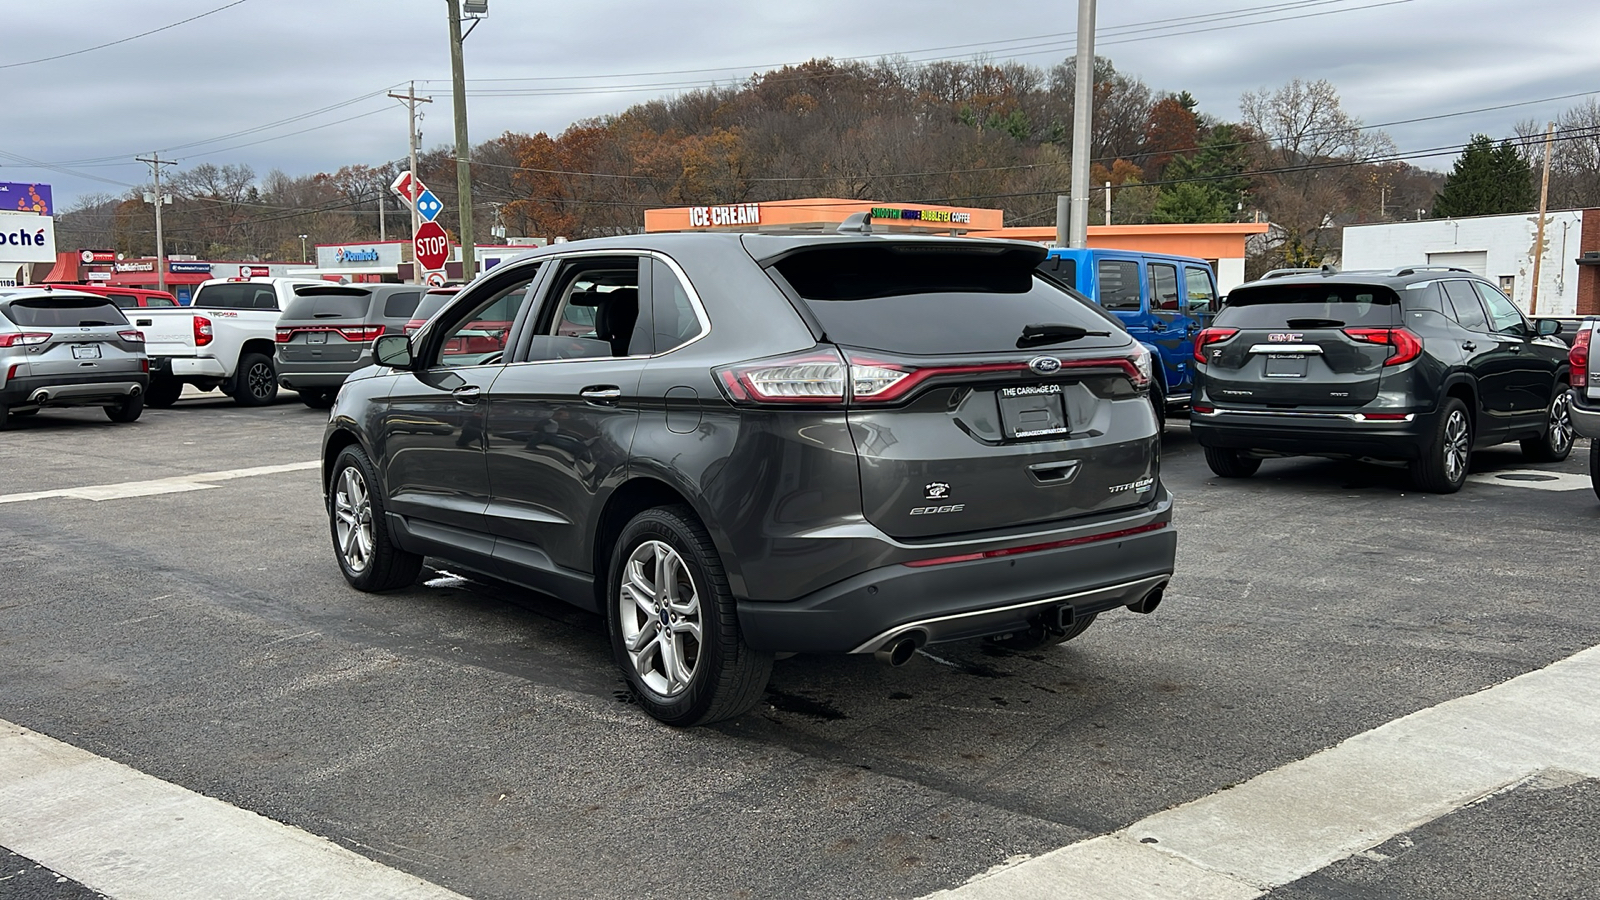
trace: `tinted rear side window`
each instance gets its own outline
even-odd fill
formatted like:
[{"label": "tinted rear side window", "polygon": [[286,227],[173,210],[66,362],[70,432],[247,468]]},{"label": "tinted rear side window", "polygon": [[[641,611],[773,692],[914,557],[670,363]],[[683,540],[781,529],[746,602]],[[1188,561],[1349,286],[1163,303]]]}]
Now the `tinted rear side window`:
[{"label": "tinted rear side window", "polygon": [[1030,251],[966,251],[943,247],[890,245],[881,247],[831,247],[808,250],[788,256],[773,266],[814,313],[829,339],[842,344],[905,354],[943,354],[1016,351],[1024,326],[1037,324],[1075,326],[1110,334],[1058,345],[1064,347],[1120,345],[1126,341],[1120,330],[1088,302],[1034,272],[1036,257]]},{"label": "tinted rear side window", "polygon": [[1488,320],[1478,297],[1470,282],[1455,280],[1444,282],[1445,293],[1454,312],[1454,317],[1463,327],[1473,331],[1486,332],[1490,330]]},{"label": "tinted rear side window", "polygon": [[121,311],[108,300],[99,298],[76,298],[57,297],[16,300],[8,306],[0,306],[0,310],[14,324],[20,327],[37,327],[52,328],[127,324],[127,320]]},{"label": "tinted rear side window", "polygon": [[384,302],[383,314],[384,318],[411,318],[417,309],[422,296],[420,291],[407,291],[391,293]]},{"label": "tinted rear side window", "polygon": [[238,282],[204,285],[195,293],[194,304],[215,308],[236,309],[277,309],[277,299],[272,285],[261,283]]},{"label": "tinted rear side window", "polygon": [[1101,306],[1111,310],[1138,311],[1141,307],[1139,267],[1138,262],[1123,260],[1100,260],[1097,265],[1098,289]]},{"label": "tinted rear side window", "polygon": [[1227,304],[1214,321],[1218,327],[1303,329],[1360,326],[1384,327],[1396,324],[1400,301],[1395,292],[1385,286],[1341,284],[1270,284],[1239,288],[1229,294]]}]

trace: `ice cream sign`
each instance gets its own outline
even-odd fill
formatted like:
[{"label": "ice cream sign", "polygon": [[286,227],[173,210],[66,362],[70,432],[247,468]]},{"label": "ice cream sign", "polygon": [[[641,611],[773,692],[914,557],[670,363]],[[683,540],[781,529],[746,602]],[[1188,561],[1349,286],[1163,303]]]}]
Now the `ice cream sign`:
[{"label": "ice cream sign", "polygon": [[732,205],[688,207],[689,225],[695,227],[739,226],[761,224],[761,211],[758,203]]}]

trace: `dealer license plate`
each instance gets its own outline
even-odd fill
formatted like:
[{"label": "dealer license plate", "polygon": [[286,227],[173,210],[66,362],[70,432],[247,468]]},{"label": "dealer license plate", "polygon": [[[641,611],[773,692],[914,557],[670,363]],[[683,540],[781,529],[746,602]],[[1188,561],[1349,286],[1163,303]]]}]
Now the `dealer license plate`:
[{"label": "dealer license plate", "polygon": [[1307,373],[1307,357],[1303,355],[1289,354],[1271,354],[1266,357],[1264,373],[1266,377],[1285,378],[1298,378],[1305,377]]},{"label": "dealer license plate", "polygon": [[1071,431],[1060,384],[1047,384],[1028,386],[1002,388],[997,391],[1003,434],[1008,438],[1027,438],[1066,434]]},{"label": "dealer license plate", "polygon": [[76,344],[72,346],[73,358],[82,360],[89,359],[96,359],[101,358],[101,350],[98,344]]},{"label": "dealer license plate", "polygon": [[327,341],[327,332],[323,331],[312,331],[306,333],[306,342],[309,344],[325,344]]}]

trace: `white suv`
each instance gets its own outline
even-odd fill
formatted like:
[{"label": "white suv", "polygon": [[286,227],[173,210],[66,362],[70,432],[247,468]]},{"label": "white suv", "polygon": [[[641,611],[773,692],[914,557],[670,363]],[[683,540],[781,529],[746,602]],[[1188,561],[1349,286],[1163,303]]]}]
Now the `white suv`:
[{"label": "white suv", "polygon": [[101,406],[113,422],[131,422],[140,417],[148,384],[148,364],[142,336],[108,298],[91,294],[46,288],[25,288],[0,291],[0,429],[14,416],[28,416],[48,406]]}]

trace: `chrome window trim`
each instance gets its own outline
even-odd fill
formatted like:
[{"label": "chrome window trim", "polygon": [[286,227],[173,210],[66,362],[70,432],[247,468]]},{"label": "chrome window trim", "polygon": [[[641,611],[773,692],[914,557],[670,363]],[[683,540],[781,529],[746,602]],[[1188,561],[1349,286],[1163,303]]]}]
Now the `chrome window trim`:
[{"label": "chrome window trim", "polygon": [[1275,344],[1261,343],[1250,346],[1248,353],[1253,355],[1258,354],[1319,355],[1324,352],[1321,346],[1313,344]]}]

